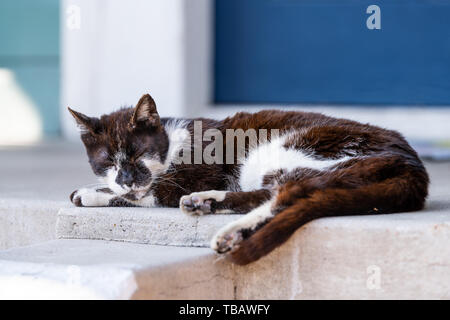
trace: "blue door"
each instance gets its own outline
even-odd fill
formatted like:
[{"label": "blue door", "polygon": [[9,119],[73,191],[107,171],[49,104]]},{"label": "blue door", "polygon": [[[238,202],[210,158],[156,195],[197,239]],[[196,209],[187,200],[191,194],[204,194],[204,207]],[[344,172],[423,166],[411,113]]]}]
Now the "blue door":
[{"label": "blue door", "polygon": [[[400,105],[450,105],[450,0],[383,0],[377,1],[343,0],[215,0],[215,103],[280,103]],[[380,6],[381,29],[368,29],[366,22],[370,15],[366,11],[370,4]]]}]

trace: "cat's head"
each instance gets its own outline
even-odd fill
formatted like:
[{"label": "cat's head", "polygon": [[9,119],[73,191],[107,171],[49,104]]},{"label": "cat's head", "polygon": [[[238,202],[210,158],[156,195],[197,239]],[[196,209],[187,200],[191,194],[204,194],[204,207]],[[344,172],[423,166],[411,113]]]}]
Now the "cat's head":
[{"label": "cat's head", "polygon": [[108,184],[109,188],[115,193],[136,200],[141,198],[145,195],[151,184],[154,177],[163,172],[166,168],[165,162],[168,150],[168,137],[161,124],[154,100],[149,95],[145,93],[134,108],[126,108],[98,118],[84,115],[69,108],[81,131],[81,139],[86,149],[90,164],[95,174]]}]

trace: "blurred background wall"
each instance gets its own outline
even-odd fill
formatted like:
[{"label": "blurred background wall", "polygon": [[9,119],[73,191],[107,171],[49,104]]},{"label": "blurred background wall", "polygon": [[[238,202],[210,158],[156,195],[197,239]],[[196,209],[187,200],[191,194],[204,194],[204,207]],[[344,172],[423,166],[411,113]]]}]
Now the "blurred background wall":
[{"label": "blurred background wall", "polygon": [[[185,101],[185,62],[186,33],[184,22],[185,1],[175,0],[156,1],[134,0],[124,2],[120,0],[97,1],[87,0],[64,0],[62,13],[66,20],[62,33],[62,104],[92,115],[102,114],[118,108],[136,103],[143,93],[150,92],[160,108],[161,115],[179,116],[184,114],[182,109]],[[73,120],[68,112],[62,113],[64,135],[74,139],[78,135],[73,129]],[[79,12],[80,18],[80,26],[68,26],[72,20]]]},{"label": "blurred background wall", "polygon": [[[0,5],[0,67],[14,73],[17,85],[29,100],[30,108],[36,111],[45,136],[58,136],[73,140],[78,139],[75,125],[66,110],[68,106],[90,115],[99,115],[136,102],[143,92],[150,92],[155,99],[162,116],[211,116],[219,118],[242,109],[253,111],[271,107],[323,112],[396,129],[415,141],[445,141],[450,139],[450,31],[450,1],[417,0],[377,1],[381,11],[381,30],[368,30],[366,23],[369,16],[365,9],[373,2],[362,0],[347,0],[339,2],[324,0],[10,0],[1,0]],[[8,107],[3,102],[0,111]]]}]

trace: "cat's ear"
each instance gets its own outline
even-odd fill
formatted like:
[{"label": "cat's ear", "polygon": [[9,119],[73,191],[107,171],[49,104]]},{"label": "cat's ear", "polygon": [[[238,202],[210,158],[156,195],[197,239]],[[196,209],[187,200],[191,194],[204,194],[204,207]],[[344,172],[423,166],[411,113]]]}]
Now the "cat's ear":
[{"label": "cat's ear", "polygon": [[78,125],[82,132],[89,132],[93,134],[95,134],[98,130],[98,126],[99,122],[98,118],[93,117],[89,117],[79,112],[75,111],[68,107],[68,109],[71,114],[75,119]]},{"label": "cat's ear", "polygon": [[132,129],[136,128],[140,124],[152,127],[160,127],[160,118],[157,112],[156,105],[152,97],[148,94],[144,94],[140,99],[135,108],[129,124]]}]

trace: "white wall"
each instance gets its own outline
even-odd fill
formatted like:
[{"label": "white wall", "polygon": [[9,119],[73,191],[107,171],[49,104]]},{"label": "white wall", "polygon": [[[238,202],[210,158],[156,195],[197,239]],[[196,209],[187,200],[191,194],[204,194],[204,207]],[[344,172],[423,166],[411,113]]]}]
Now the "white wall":
[{"label": "white wall", "polygon": [[[135,104],[142,94],[148,92],[154,97],[163,115],[180,115],[184,100],[184,17],[184,3],[179,0],[107,0],[64,0],[62,8],[62,108],[69,106],[88,115],[97,115],[114,110],[124,105]],[[67,8],[71,5],[77,5],[81,10],[81,20],[80,29],[71,29],[66,26]],[[63,133],[70,138],[78,137],[73,121],[67,111],[63,110],[62,115]]]},{"label": "white wall", "polygon": [[[219,118],[243,109],[256,110],[260,109],[247,106],[225,107],[212,104],[213,72],[213,31],[212,0],[63,0],[62,13],[62,109],[62,125],[65,136],[73,140],[78,137],[74,123],[65,109],[69,106],[88,115],[99,115],[116,109],[122,105],[136,103],[142,93],[149,92],[155,99],[161,116],[208,116]],[[450,139],[450,110],[439,108],[354,108],[323,106],[295,106],[296,109],[321,112],[336,116],[349,118],[398,130],[409,138],[416,139]],[[71,5],[77,5],[81,10],[81,29],[71,30],[66,27],[66,8]]]}]

